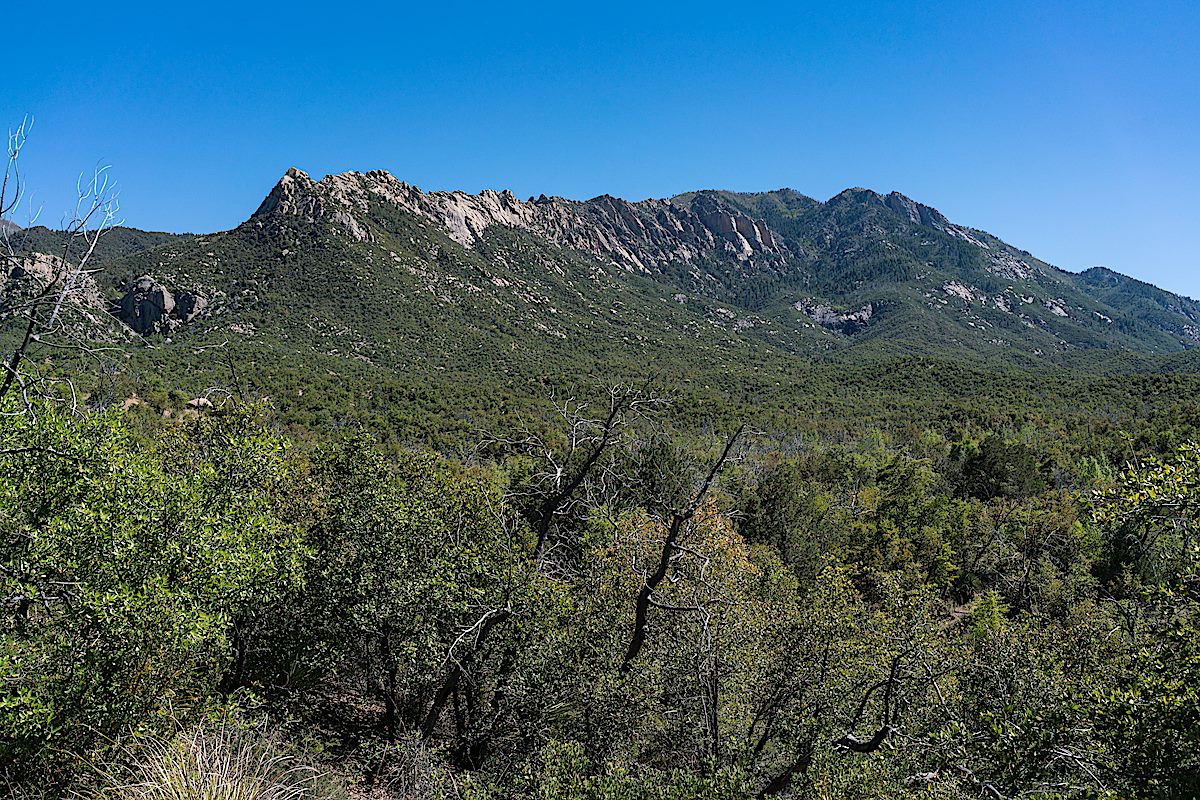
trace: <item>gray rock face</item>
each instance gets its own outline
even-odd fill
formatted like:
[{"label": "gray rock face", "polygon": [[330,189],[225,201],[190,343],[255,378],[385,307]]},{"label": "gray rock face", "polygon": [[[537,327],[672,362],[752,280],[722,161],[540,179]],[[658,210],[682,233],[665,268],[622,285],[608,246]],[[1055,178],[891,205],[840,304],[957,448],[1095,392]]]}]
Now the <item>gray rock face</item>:
[{"label": "gray rock face", "polygon": [[207,299],[194,292],[183,291],[176,295],[148,275],[143,275],[131,282],[125,291],[114,312],[121,321],[138,334],[147,335],[158,332],[169,332],[199,316],[207,306]]},{"label": "gray rock face", "polygon": [[118,341],[128,338],[128,331],[115,323],[110,314],[110,302],[104,298],[93,277],[88,272],[77,272],[59,257],[42,253],[33,252],[13,257],[6,278],[0,278],[0,320],[18,311],[27,303],[39,302],[46,290],[50,289],[57,309],[56,320],[69,335],[96,341]]},{"label": "gray rock face", "polygon": [[723,205],[710,196],[699,195],[691,201],[689,210],[696,214],[704,226],[731,245],[735,255],[741,259],[749,259],[757,253],[780,253],[784,250],[777,246],[770,232],[765,225]]},{"label": "gray rock face", "polygon": [[917,202],[898,192],[891,192],[884,200],[885,204],[894,211],[906,217],[913,223],[937,228],[942,231],[951,224],[947,218],[935,209]]},{"label": "gray rock face", "polygon": [[180,292],[176,300],[175,314],[185,323],[190,322],[200,315],[208,307],[208,301],[204,296],[191,292]]},{"label": "gray rock face", "polygon": [[332,221],[342,227],[353,238],[359,241],[371,241],[371,236],[368,230],[364,227],[349,213],[345,211],[338,211],[333,213],[331,217]]},{"label": "gray rock face", "polygon": [[254,216],[261,217],[276,213],[297,217],[309,222],[328,221],[341,228],[353,238],[359,241],[372,241],[372,235],[336,197],[330,198],[327,193],[319,191],[320,187],[330,182],[328,178],[319,183],[312,180],[307,173],[295,168],[290,168],[259,207]]},{"label": "gray rock face", "polygon": [[254,216],[261,221],[274,215],[285,215],[311,222],[326,222],[341,228],[352,238],[370,242],[372,233],[361,223],[372,202],[390,204],[443,226],[451,238],[465,247],[473,248],[491,226],[499,226],[531,231],[555,243],[617,264],[630,271],[650,272],[668,263],[688,263],[710,255],[732,258],[736,262],[775,261],[788,256],[788,249],[764,225],[708,195],[699,195],[682,204],[660,199],[631,202],[605,195],[582,202],[543,196],[522,202],[510,192],[486,190],[474,195],[463,192],[424,192],[382,171],[330,175],[317,182],[299,170],[290,169],[266,198]]},{"label": "gray rock face", "polygon": [[163,286],[157,283],[149,276],[141,276],[130,284],[119,303],[117,316],[127,325],[136,332],[144,335],[154,332],[160,328],[165,320],[174,310],[176,305],[173,295]]},{"label": "gray rock face", "polygon": [[877,311],[876,303],[867,303],[860,310],[848,312],[840,312],[828,305],[818,304],[810,300],[802,300],[792,305],[795,309],[807,315],[815,322],[823,327],[845,334],[857,333],[868,325]]}]

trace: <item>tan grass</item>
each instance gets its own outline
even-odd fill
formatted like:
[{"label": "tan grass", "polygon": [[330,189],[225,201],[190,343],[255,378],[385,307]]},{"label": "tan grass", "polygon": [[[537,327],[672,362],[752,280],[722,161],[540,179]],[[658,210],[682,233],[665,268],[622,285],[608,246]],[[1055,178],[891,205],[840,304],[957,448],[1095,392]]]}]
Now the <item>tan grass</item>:
[{"label": "tan grass", "polygon": [[230,725],[224,725],[214,729],[199,729],[182,733],[171,740],[150,744],[139,750],[135,765],[127,776],[120,779],[110,776],[106,787],[97,796],[97,800],[192,800],[327,800],[341,794],[330,790],[329,776],[322,771],[302,763],[270,739],[257,738],[253,734]]}]

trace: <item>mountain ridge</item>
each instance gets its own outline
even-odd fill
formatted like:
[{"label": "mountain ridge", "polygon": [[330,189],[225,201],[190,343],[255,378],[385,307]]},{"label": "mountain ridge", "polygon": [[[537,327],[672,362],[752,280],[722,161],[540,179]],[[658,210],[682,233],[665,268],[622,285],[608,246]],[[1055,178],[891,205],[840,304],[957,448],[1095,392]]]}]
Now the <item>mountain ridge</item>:
[{"label": "mountain ridge", "polygon": [[[763,295],[763,284],[809,286],[831,299],[853,294],[864,257],[886,262],[868,278],[898,272],[902,281],[920,260],[910,242],[888,241],[900,235],[921,233],[943,237],[942,246],[959,247],[958,261],[974,262],[974,278],[991,275],[968,285],[957,281],[962,270],[949,270],[940,286],[926,286],[925,300],[946,297],[993,304],[1006,313],[1033,295],[1053,317],[1071,317],[1068,307],[1083,313],[1085,326],[1112,319],[1107,303],[1091,304],[995,286],[996,281],[1046,283],[1097,300],[1097,282],[1086,276],[1057,268],[981,230],[954,224],[938,210],[894,191],[886,195],[859,187],[846,189],[823,203],[790,188],[764,192],[692,191],[669,198],[628,201],[605,194],[583,201],[544,196],[521,201],[511,191],[425,192],[382,171],[336,173],[316,181],[294,168],[286,174],[254,216],[261,217],[273,208],[269,198],[281,192],[304,193],[311,208],[322,206],[323,199],[339,209],[326,220],[342,226],[352,237],[365,241],[372,235],[358,218],[369,211],[372,200],[389,203],[441,225],[462,247],[473,248],[491,226],[519,229],[624,268],[663,278],[678,288],[712,295],[716,299],[746,306],[746,293]],[[1174,317],[1156,313],[1147,324],[1174,339],[1174,347],[1190,347],[1200,340],[1196,302],[1155,288],[1160,295],[1155,304]],[[910,251],[902,257],[878,253],[881,247]],[[1044,326],[1046,315],[1019,315]],[[771,303],[761,298],[749,304],[754,311]],[[1172,346],[1161,337],[1152,350]],[[851,306],[861,298],[848,297]],[[1108,290],[1101,297],[1117,297]]]},{"label": "mountain ridge", "polygon": [[[966,328],[1012,328],[1012,322],[1053,333],[1053,347],[1115,346],[1161,353],[1200,344],[1200,304],[1104,268],[1072,273],[1053,266],[981,230],[957,225],[940,212],[895,190],[886,194],[853,186],[822,202],[790,188],[751,193],[708,189],[631,202],[605,193],[583,201],[543,195],[520,201],[511,191],[424,191],[383,171],[330,173],[317,181],[295,167],[288,169],[246,221],[230,231],[199,235],[193,241],[244,235],[248,229],[284,225],[315,226],[368,247],[382,246],[409,217],[438,231],[465,251],[478,250],[496,230],[508,230],[628,273],[638,273],[668,287],[756,313],[786,316],[788,308],[835,332],[853,335],[877,324],[876,311],[904,306],[910,313],[953,310]],[[128,230],[104,255],[115,266],[188,238]],[[124,282],[151,275],[165,265],[157,264],[142,275],[125,274]],[[34,242],[37,231],[16,233]]]},{"label": "mountain ridge", "polygon": [[[316,181],[294,167],[286,172],[245,221],[227,232],[173,236],[119,228],[97,253],[97,287],[132,332],[121,346],[134,369],[214,375],[207,353],[234,350],[272,385],[294,385],[299,364],[319,364],[328,377],[352,371],[364,385],[466,383],[527,395],[530,386],[592,375],[614,380],[652,372],[698,393],[748,398],[791,397],[855,374],[859,391],[877,392],[883,374],[928,382],[937,371],[979,375],[1016,371],[1042,375],[1066,369],[1090,375],[1159,368],[1157,360],[1200,348],[1200,304],[1110,271],[1065,272],[979,229],[958,226],[940,212],[900,193],[848,188],[823,203],[790,188],[754,193],[703,190],[634,203],[604,194],[584,201],[539,196],[520,201],[511,191],[425,192],[383,171],[337,173]],[[53,252],[63,243],[54,232],[33,229],[12,235],[17,247]],[[1191,358],[1161,362],[1171,371],[1188,368]]]}]

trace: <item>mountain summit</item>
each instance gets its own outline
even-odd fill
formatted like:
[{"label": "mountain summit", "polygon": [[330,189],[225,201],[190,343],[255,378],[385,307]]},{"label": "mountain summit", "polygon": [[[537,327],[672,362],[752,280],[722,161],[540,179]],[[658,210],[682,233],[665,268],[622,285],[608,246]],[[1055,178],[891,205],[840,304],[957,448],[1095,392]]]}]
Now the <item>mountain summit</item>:
[{"label": "mountain summit", "polygon": [[[156,359],[233,342],[250,357],[276,363],[352,364],[418,380],[439,372],[496,384],[584,374],[619,376],[653,369],[710,386],[738,373],[769,387],[795,381],[810,364],[842,369],[933,359],[991,369],[1089,364],[1092,370],[1117,354],[1133,359],[1188,350],[1200,344],[1200,304],[1106,269],[1067,273],[981,230],[955,224],[939,211],[901,194],[850,188],[821,203],[790,188],[756,193],[704,190],[634,202],[607,195],[581,201],[543,195],[521,200],[508,191],[424,191],[383,171],[341,173],[314,180],[302,170],[288,169],[245,223],[221,233],[179,236],[119,230],[109,239],[97,259],[107,268],[98,285],[118,317],[155,347]],[[18,246],[52,253],[54,232],[34,228],[13,234]]]},{"label": "mountain summit", "polygon": [[[1075,349],[1114,348],[1163,353],[1200,343],[1200,309],[1195,302],[1112,273],[1069,274],[982,231],[955,224],[939,211],[897,192],[885,195],[863,188],[847,189],[823,203],[787,188],[758,194],[707,190],[636,202],[605,195],[584,201],[542,196],[522,201],[509,192],[425,192],[382,171],[330,175],[318,181],[293,168],[282,178],[247,224],[265,230],[320,230],[388,260],[438,249],[445,264],[476,256],[517,271],[515,284],[542,285],[547,271],[568,277],[601,272],[615,281],[624,273],[646,279],[669,297],[681,293],[724,306],[739,329],[772,330],[772,339],[791,338],[788,349],[853,349],[866,340],[895,352],[952,346],[975,350],[1016,350],[1036,356]],[[415,223],[423,243],[409,231]]]}]

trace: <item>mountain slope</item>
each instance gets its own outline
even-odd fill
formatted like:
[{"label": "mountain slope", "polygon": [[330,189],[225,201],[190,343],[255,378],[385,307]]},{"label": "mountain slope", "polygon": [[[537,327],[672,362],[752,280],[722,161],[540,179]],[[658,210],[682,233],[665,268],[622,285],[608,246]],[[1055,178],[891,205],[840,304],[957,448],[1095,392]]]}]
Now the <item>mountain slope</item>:
[{"label": "mountain slope", "polygon": [[[1044,378],[1069,366],[1083,376],[1155,368],[1152,355],[1182,352],[1197,345],[1197,304],[1108,271],[1063,272],[981,231],[955,225],[935,210],[902,196],[852,188],[823,203],[788,189],[752,194],[702,190],[667,199],[630,202],[605,195],[584,202],[543,196],[522,201],[507,192],[424,192],[383,172],[346,173],[317,180],[290,169],[246,222],[227,232],[183,237],[123,230],[110,236],[97,262],[107,268],[102,283],[119,314],[142,314],[126,322],[148,335],[129,354],[129,374],[198,392],[235,368],[273,396],[327,395],[322,405],[387,404],[377,387],[402,385],[410,396],[432,386],[485,387],[497,397],[528,395],[532,386],[563,385],[588,374],[602,381],[655,373],[703,403],[715,397],[781,409],[814,403],[846,413],[852,399],[834,396],[852,384],[861,402],[928,409],[942,403],[987,407],[982,380],[1044,405]],[[21,232],[32,250],[56,244],[54,231]]]},{"label": "mountain slope", "polygon": [[[838,328],[837,316],[891,308],[891,324],[866,334],[866,325],[851,326],[876,343],[918,350],[949,346],[982,352],[1009,348],[1036,355],[1073,349],[1118,348],[1149,352],[1167,352],[1195,346],[1200,339],[1190,321],[1199,306],[1157,290],[1155,310],[1128,303],[1081,277],[1055,268],[986,233],[954,225],[937,211],[897,193],[883,196],[866,189],[850,189],[823,203],[796,203],[791,213],[778,214],[775,193],[729,197],[750,213],[773,214],[773,231],[794,252],[806,253],[812,277],[808,288],[817,299],[805,302],[801,307],[826,309],[824,316]],[[765,302],[779,304],[792,298],[783,291]]]},{"label": "mountain slope", "polygon": [[[348,263],[368,271],[376,293],[401,293],[412,302],[408,284],[421,277],[435,301],[472,308],[471,319],[524,320],[535,330],[568,330],[557,309],[534,325],[525,311],[534,291],[546,301],[571,298],[602,306],[608,293],[632,292],[645,300],[685,294],[702,318],[724,319],[745,338],[757,338],[792,353],[856,352],[856,357],[960,353],[975,357],[1004,353],[1019,361],[1075,350],[1122,349],[1138,352],[1170,352],[1195,346],[1200,339],[1198,304],[1107,271],[1076,275],[1059,270],[985,233],[955,225],[937,211],[896,193],[884,196],[865,189],[850,189],[823,203],[787,189],[753,194],[707,191],[633,203],[605,195],[583,202],[543,196],[523,202],[507,192],[423,192],[382,172],[332,174],[319,182],[290,169],[247,223],[230,232],[188,240],[121,231],[107,261],[126,278],[175,270],[218,291],[285,305],[305,304],[322,282],[339,282]],[[208,262],[206,246],[222,247],[236,241],[237,257],[224,259],[249,285],[228,288],[225,271]],[[628,315],[649,330],[673,316],[655,306]],[[295,262],[282,280],[272,275],[278,260]],[[304,247],[287,247],[273,239],[309,237]],[[258,279],[275,284],[281,293],[260,296]],[[475,308],[469,295],[489,296],[490,307]],[[386,274],[394,266],[408,273],[408,279]],[[257,264],[268,270],[257,279],[249,273]],[[599,332],[586,325],[577,330],[585,337]],[[343,281],[342,295],[356,291]]]}]

